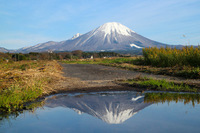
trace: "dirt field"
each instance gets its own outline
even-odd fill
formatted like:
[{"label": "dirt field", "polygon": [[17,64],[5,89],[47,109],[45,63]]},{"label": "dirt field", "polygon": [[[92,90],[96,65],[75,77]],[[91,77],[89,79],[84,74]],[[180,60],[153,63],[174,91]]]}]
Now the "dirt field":
[{"label": "dirt field", "polygon": [[61,64],[63,68],[63,74],[66,78],[66,80],[59,83],[57,85],[58,88],[63,88],[60,90],[67,91],[95,91],[116,90],[137,90],[137,88],[131,88],[123,86],[120,85],[115,82],[118,80],[131,79],[139,76],[143,76],[150,77],[156,79],[166,79],[170,81],[181,82],[185,82],[193,84],[193,83],[197,84],[200,83],[200,80],[189,80],[173,77],[161,75],[156,75],[144,73],[133,71],[125,70],[113,67],[99,65],[89,64]]}]

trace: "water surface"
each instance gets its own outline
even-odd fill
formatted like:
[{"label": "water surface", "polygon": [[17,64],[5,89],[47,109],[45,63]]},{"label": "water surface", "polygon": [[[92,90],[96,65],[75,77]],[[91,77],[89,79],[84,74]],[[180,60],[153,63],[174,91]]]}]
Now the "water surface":
[{"label": "water surface", "polygon": [[56,95],[46,98],[44,102],[44,106],[36,109],[33,111],[25,111],[17,116],[2,117],[0,121],[0,132],[6,132],[10,133],[15,132],[53,132],[60,133],[71,132],[167,132],[200,132],[200,114],[199,95],[192,94],[162,93],[140,93],[128,91],[129,92],[105,92],[78,94],[64,94]]}]

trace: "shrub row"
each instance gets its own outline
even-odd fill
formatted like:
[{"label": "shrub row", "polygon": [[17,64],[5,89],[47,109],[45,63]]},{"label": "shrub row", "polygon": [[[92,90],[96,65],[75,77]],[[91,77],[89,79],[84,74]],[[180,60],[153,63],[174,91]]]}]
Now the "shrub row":
[{"label": "shrub row", "polygon": [[183,47],[182,49],[170,48],[160,48],[160,49],[155,47],[151,48],[144,48],[143,50],[143,54],[146,65],[149,65],[161,67],[165,67],[182,66],[187,66],[200,67],[200,47],[193,48],[195,47],[192,46],[190,47]]}]

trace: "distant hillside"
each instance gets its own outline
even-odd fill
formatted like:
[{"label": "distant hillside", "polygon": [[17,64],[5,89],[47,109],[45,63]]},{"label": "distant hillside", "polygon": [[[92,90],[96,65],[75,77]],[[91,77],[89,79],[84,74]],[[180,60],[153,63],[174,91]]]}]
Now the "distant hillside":
[{"label": "distant hillside", "polygon": [[5,52],[9,52],[10,51],[2,47],[0,47],[0,52],[7,53]]}]

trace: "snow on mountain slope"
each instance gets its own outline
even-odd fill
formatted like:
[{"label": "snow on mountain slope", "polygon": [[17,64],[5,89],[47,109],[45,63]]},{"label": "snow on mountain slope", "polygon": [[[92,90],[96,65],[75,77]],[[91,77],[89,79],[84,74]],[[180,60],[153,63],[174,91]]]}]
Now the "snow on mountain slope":
[{"label": "snow on mountain slope", "polygon": [[42,52],[50,50],[56,50],[56,47],[58,43],[53,41],[51,41],[44,43],[40,43],[34,46],[24,47],[16,51],[19,52]]},{"label": "snow on mountain slope", "polygon": [[131,47],[141,48],[143,48],[134,44],[130,44]]},{"label": "snow on mountain slope", "polygon": [[[98,117],[107,123],[112,124],[118,124],[122,123],[130,118],[136,114],[137,113],[136,111],[135,113],[133,109],[129,109],[121,111],[117,113],[116,112],[118,111],[112,110],[105,109],[106,111],[106,113],[102,116],[98,116]],[[118,110],[119,105],[118,107],[117,105],[117,110]]]},{"label": "snow on mountain slope", "polygon": [[70,39],[60,42],[50,42],[42,43],[32,47],[30,47],[26,49],[20,49],[21,51],[19,52],[24,52],[24,51],[28,52],[33,51],[46,51],[50,49],[52,50],[61,51],[71,51],[75,50],[92,51],[96,51],[117,50],[123,50],[140,49],[144,47],[164,47],[168,45],[151,40],[140,35],[133,31],[127,27],[119,23],[115,22],[108,22],[110,23],[106,23],[91,31],[82,35],[78,33]]},{"label": "snow on mountain slope", "polygon": [[77,38],[83,34],[78,33],[74,35],[71,39],[72,40]]},{"label": "snow on mountain slope", "polygon": [[141,98],[144,98],[144,96],[137,96],[139,97],[134,97],[130,100],[135,101],[136,101]]},{"label": "snow on mountain slope", "polygon": [[134,33],[136,33],[125,26],[119,23],[114,22],[110,22],[105,24],[104,24],[97,29],[97,33],[99,31],[103,31],[105,33],[104,37],[108,35],[110,35],[114,33],[120,34],[126,36],[131,36],[132,31]]}]

